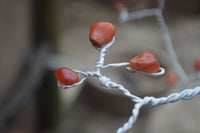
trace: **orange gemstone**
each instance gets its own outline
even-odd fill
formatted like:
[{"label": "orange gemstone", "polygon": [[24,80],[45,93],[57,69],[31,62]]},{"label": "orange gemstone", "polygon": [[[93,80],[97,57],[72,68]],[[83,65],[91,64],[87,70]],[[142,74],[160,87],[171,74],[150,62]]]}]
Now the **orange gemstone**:
[{"label": "orange gemstone", "polygon": [[200,58],[197,58],[195,62],[194,67],[196,71],[200,71]]},{"label": "orange gemstone", "polygon": [[172,85],[176,84],[179,80],[179,78],[177,74],[175,73],[169,72],[171,73],[167,73],[165,77],[165,80],[167,84]]},{"label": "orange gemstone", "polygon": [[55,73],[55,75],[59,82],[65,85],[72,85],[80,81],[77,73],[70,69],[66,67],[62,67],[62,68],[57,69]]},{"label": "orange gemstone", "polygon": [[138,71],[141,71],[150,73],[154,73],[158,71],[160,67],[160,64],[159,63],[153,54],[149,52],[145,52],[135,57],[129,61],[129,66],[130,64],[131,69]]},{"label": "orange gemstone", "polygon": [[112,41],[112,40],[115,35],[115,28],[111,23],[107,22],[100,22],[93,24],[90,29],[90,33],[89,38],[92,44],[96,47],[101,48],[106,44],[107,44]]},{"label": "orange gemstone", "polygon": [[126,9],[124,5],[122,3],[118,2],[114,2],[112,5],[113,10],[114,10],[118,12],[122,11],[122,10]]}]

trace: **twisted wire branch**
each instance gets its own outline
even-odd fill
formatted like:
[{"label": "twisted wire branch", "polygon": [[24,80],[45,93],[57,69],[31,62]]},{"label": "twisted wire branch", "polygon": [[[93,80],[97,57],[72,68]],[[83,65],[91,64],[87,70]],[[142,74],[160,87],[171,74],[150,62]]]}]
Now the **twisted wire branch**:
[{"label": "twisted wire branch", "polygon": [[142,105],[142,102],[135,104],[135,106],[132,111],[132,115],[129,119],[127,123],[125,123],[122,127],[118,129],[116,133],[124,133],[129,129],[132,127],[132,126],[136,121],[139,114],[139,111],[141,107],[142,107],[144,103]]},{"label": "twisted wire branch", "polygon": [[165,104],[175,102],[182,100],[189,100],[200,94],[200,86],[198,86],[193,89],[186,89],[179,93],[174,93],[166,97],[154,98],[156,97],[144,97],[142,100],[135,104],[135,106],[132,111],[132,115],[129,119],[128,122],[126,122],[123,126],[118,129],[116,133],[124,133],[133,126],[133,125],[136,121],[139,114],[140,108],[145,105],[147,104],[152,106],[156,106],[161,104]]},{"label": "twisted wire branch", "polygon": [[104,63],[104,58],[106,54],[107,49],[114,44],[115,40],[115,35],[112,40],[112,41],[105,45],[106,46],[102,48],[100,55],[99,60],[96,64],[96,70],[99,75],[100,73],[100,69],[103,67]]},{"label": "twisted wire branch", "polygon": [[105,80],[103,79],[103,82],[102,79],[103,78],[104,78],[106,77],[104,76],[99,79],[102,84],[105,85],[106,85],[106,87],[116,88],[124,93],[124,95],[125,95],[130,98],[132,98],[130,99],[134,102],[140,102],[143,100],[137,96],[134,95],[129,92],[131,91],[129,91],[122,86],[121,84],[116,84],[118,83],[113,82],[110,80]]}]

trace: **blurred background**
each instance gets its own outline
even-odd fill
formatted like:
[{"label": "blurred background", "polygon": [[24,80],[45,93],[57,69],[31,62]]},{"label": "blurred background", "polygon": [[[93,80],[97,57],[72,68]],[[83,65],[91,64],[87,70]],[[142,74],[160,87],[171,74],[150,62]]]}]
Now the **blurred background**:
[{"label": "blurred background", "polygon": [[[136,11],[157,6],[157,0],[20,0],[16,1],[6,0],[0,0],[0,105],[0,132],[4,133],[113,133],[127,121],[134,104],[120,92],[116,90],[102,88],[96,78],[90,78],[80,86],[68,89],[57,88],[57,81],[54,75],[55,70],[60,67],[66,66],[70,68],[85,71],[93,71],[100,52],[93,48],[89,40],[89,29],[92,24],[101,21],[108,21],[114,24],[116,28],[116,43],[109,49],[105,59],[105,63],[124,62],[128,61],[136,55],[145,51],[149,51],[155,54],[162,66],[166,69],[167,73],[175,73],[168,55],[165,48],[162,33],[158,26],[155,17],[147,18],[122,24],[118,22],[118,13],[113,10],[113,2],[121,2],[131,11]],[[200,0],[194,0],[187,1],[177,0],[166,0],[166,5],[164,13],[165,19],[168,24],[175,50],[182,66],[188,75],[194,73],[194,62],[197,57],[200,57]],[[200,121],[200,112],[199,97],[192,100],[154,107],[147,107],[143,108],[137,122],[129,132],[134,132],[143,133],[147,132],[154,133],[167,133],[171,132],[182,133],[196,133],[200,131],[198,124]],[[168,81],[165,75],[158,78],[155,78],[136,73],[134,74],[119,68],[111,69],[110,68],[102,72],[114,81],[123,85],[127,88],[134,94],[141,97],[147,96],[153,96],[158,97],[181,91],[185,86]],[[191,83],[188,87],[194,87]]]}]

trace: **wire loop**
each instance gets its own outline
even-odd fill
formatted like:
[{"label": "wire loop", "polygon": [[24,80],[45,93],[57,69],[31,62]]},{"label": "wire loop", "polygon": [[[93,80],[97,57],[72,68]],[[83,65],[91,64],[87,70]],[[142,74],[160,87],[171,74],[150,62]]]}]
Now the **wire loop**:
[{"label": "wire loop", "polygon": [[127,70],[131,72],[135,72],[134,73],[136,72],[148,75],[152,76],[156,76],[154,77],[159,76],[160,76],[164,74],[165,74],[165,69],[161,67],[159,69],[156,73],[150,73],[141,71],[137,71],[130,68],[131,67],[126,67]]}]

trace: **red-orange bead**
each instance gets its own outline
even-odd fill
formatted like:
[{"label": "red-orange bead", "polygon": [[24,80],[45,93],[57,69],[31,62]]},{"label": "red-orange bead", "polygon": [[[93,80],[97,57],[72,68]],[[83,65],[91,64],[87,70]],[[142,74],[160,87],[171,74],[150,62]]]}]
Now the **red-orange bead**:
[{"label": "red-orange bead", "polygon": [[93,24],[90,29],[90,31],[89,38],[91,42],[93,45],[94,46],[100,48],[101,48],[106,44],[107,44],[112,41],[113,37],[114,37],[116,32],[115,28],[111,23],[107,22],[99,22],[94,24]]},{"label": "red-orange bead", "polygon": [[59,82],[65,85],[72,85],[79,82],[80,81],[79,78],[78,74],[72,70],[66,67],[62,67],[62,68],[57,69],[55,73],[55,75]]},{"label": "red-orange bead", "polygon": [[172,85],[176,84],[179,80],[179,78],[177,74],[175,73],[169,72],[171,73],[167,73],[165,77],[165,80],[167,84]]},{"label": "red-orange bead", "polygon": [[194,67],[196,71],[200,71],[200,58],[197,58],[195,62]]},{"label": "red-orange bead", "polygon": [[138,71],[141,71],[150,73],[154,73],[158,71],[160,67],[160,64],[159,63],[153,54],[149,52],[145,52],[135,57],[129,61],[129,66],[130,64],[131,69]]},{"label": "red-orange bead", "polygon": [[114,2],[112,5],[113,10],[114,10],[118,12],[122,11],[122,10],[126,9],[124,5],[122,3],[118,2]]}]

